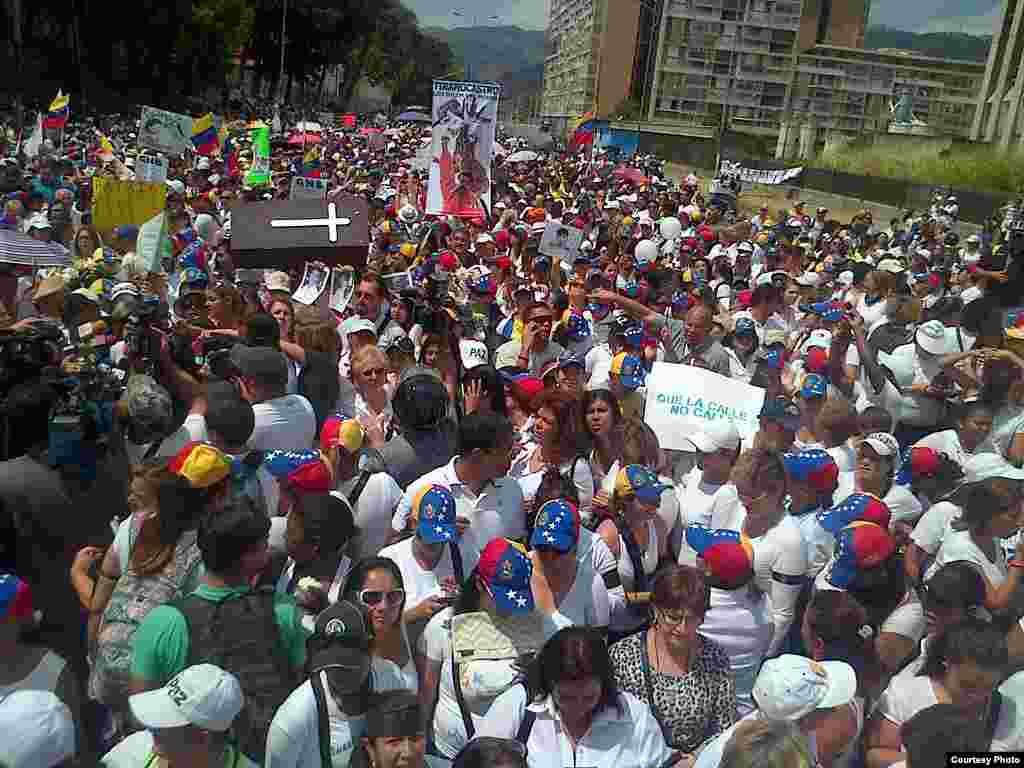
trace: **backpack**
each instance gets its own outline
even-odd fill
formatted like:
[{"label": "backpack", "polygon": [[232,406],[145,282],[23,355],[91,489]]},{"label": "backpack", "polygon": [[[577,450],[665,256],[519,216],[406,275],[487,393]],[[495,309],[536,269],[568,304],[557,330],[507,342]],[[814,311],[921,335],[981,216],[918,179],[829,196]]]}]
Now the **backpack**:
[{"label": "backpack", "polygon": [[[182,597],[186,593],[185,585],[191,581],[201,563],[201,555],[196,544],[196,533],[193,529],[182,534],[177,543],[171,559],[161,572],[144,576],[137,575],[128,563],[122,564],[122,572],[100,620],[89,683],[90,695],[116,711],[123,711],[126,707],[135,633],[142,621],[154,608]],[[133,522],[132,533],[137,537],[139,529]]]},{"label": "backpack", "polygon": [[213,602],[194,595],[189,595],[173,603],[185,619],[190,639],[188,666],[200,663],[211,663],[234,674],[240,682],[245,698],[245,708],[235,724],[235,733],[241,752],[258,761],[264,754],[268,729],[274,714],[295,687],[298,677],[293,675],[280,647],[280,634],[274,615],[274,589],[262,587],[248,593],[231,596],[221,602]]}]

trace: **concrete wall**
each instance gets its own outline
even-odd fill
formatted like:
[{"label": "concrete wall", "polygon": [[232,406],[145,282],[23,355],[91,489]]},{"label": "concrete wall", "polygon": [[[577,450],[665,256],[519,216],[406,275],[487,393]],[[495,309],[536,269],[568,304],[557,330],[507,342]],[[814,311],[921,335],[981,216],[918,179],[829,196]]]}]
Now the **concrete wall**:
[{"label": "concrete wall", "polygon": [[596,92],[596,114],[598,118],[606,118],[630,94],[637,43],[640,14],[640,0],[610,0],[605,4],[606,21],[599,38],[598,68]]}]

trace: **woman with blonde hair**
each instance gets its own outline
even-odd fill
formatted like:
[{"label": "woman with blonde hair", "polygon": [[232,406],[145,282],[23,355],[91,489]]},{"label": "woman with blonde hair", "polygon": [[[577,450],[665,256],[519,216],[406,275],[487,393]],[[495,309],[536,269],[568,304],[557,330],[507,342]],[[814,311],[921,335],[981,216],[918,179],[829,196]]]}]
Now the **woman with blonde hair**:
[{"label": "woman with blonde hair", "polygon": [[789,720],[747,720],[738,725],[723,752],[719,768],[814,768],[815,761],[807,747],[806,739],[798,727]]},{"label": "woman with blonde hair", "polygon": [[238,336],[244,331],[245,323],[249,314],[248,308],[239,291],[230,285],[222,283],[211,287],[207,290],[206,299],[207,312],[210,320],[215,326],[212,330],[204,333],[204,335],[215,334]]},{"label": "woman with blonde hair", "polygon": [[390,369],[390,364],[386,355],[377,346],[367,346],[356,351],[351,358],[351,369],[352,383],[355,389],[354,411],[356,417],[366,430],[371,432],[376,429],[386,434],[391,424],[393,413],[391,402],[391,394],[387,386],[387,375]]}]

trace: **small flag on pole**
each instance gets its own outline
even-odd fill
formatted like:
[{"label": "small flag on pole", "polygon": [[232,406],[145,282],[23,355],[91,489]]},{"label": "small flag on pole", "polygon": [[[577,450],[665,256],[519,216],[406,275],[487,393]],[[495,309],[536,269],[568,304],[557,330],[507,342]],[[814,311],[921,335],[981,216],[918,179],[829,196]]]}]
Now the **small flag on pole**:
[{"label": "small flag on pole", "polygon": [[305,178],[321,178],[321,163],[319,147],[314,145],[307,150],[303,157],[300,175]]},{"label": "small flag on pole", "polygon": [[50,105],[46,116],[43,121],[43,127],[51,129],[62,129],[65,127],[69,114],[70,97],[59,90],[57,95]]},{"label": "small flag on pole", "polygon": [[97,158],[104,162],[111,162],[114,158],[114,148],[109,138],[97,129],[94,129],[99,141],[99,148],[97,152]]},{"label": "small flag on pole", "polygon": [[595,121],[594,113],[591,111],[582,115],[576,124],[570,143],[570,148],[589,144],[593,144],[594,139]]},{"label": "small flag on pole", "polygon": [[212,112],[193,120],[192,135],[192,142],[196,153],[200,155],[211,155],[217,149],[218,143],[218,136],[214,124]]}]

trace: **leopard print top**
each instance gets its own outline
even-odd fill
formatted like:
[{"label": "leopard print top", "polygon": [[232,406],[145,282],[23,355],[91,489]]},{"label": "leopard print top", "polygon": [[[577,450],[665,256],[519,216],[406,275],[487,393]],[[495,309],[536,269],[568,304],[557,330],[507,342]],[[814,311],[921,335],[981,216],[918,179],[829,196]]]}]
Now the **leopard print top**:
[{"label": "leopard print top", "polygon": [[[651,670],[651,682],[655,701],[652,708],[669,738],[669,746],[690,754],[707,741],[731,726],[736,721],[736,694],[727,654],[721,646],[702,637],[702,651],[693,661],[686,675],[679,677]],[[646,638],[646,631],[629,636],[610,647],[611,660],[619,689],[633,694],[650,705],[642,667],[644,654],[641,644]]]}]

